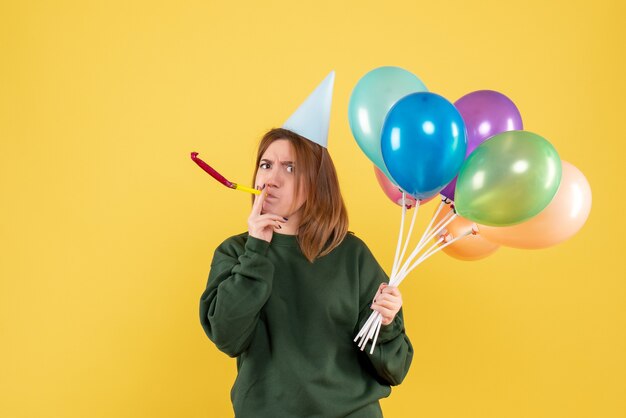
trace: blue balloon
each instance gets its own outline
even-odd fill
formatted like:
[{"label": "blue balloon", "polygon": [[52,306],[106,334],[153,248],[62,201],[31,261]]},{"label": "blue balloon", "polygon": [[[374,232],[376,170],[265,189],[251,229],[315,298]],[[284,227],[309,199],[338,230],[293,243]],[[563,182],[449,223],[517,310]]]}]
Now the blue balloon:
[{"label": "blue balloon", "polygon": [[457,175],[464,160],[467,146],[467,133],[462,117],[454,105],[440,95],[428,92],[411,93],[399,100],[389,111],[384,121],[381,138],[382,155],[386,166],[393,178],[402,189],[417,199],[426,199],[435,195]]}]

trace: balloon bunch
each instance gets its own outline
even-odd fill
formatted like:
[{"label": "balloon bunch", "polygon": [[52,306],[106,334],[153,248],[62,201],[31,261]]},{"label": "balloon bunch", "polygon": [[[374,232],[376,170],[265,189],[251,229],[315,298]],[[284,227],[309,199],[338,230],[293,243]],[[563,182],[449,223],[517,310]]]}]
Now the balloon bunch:
[{"label": "balloon bunch", "polygon": [[[585,177],[575,166],[562,160],[551,143],[537,134],[524,130],[520,112],[509,98],[497,91],[483,90],[469,93],[452,104],[443,97],[429,91],[418,77],[400,67],[380,67],[369,72],[359,80],[352,93],[348,110],[350,127],[359,147],[373,163],[377,181],[389,199],[402,207],[400,231],[389,285],[396,286],[422,262],[439,251],[461,260],[478,260],[495,252],[501,245],[527,249],[548,247],[568,239],[581,229],[589,214],[591,206],[591,190]],[[416,247],[403,262],[419,206],[440,194],[442,200]],[[381,325],[381,315],[374,311],[356,337],[361,350],[372,340],[372,354]],[[402,245],[406,211],[415,208],[406,239]]]}]

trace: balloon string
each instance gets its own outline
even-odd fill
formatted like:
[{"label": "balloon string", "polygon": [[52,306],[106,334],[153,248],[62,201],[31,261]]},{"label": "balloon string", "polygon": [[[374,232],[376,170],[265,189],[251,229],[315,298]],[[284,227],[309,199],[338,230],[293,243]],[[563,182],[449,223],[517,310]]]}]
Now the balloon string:
[{"label": "balloon string", "polygon": [[370,316],[357,335],[354,340],[355,342],[366,333],[369,328],[369,327],[374,319],[375,315],[378,312],[373,310]]},{"label": "balloon string", "polygon": [[444,223],[449,220],[452,213],[450,212],[443,217],[437,225],[433,228],[431,228],[432,224],[434,220],[439,214],[440,210],[443,206],[443,201],[431,219],[429,226],[425,229],[424,233],[413,252],[405,263],[406,264],[410,263],[414,259],[417,254],[423,247],[428,240],[429,239],[424,239],[432,233],[433,229],[437,231],[441,228]]},{"label": "balloon string", "polygon": [[[427,229],[419,243],[413,251],[409,257],[404,263],[397,275],[401,275],[415,258],[425,245],[431,239],[450,223],[456,216],[453,212],[449,212],[437,225],[437,226],[429,231],[427,227]],[[426,237],[427,233],[429,235]]]},{"label": "balloon string", "polygon": [[[403,206],[400,231],[396,253],[394,259],[394,265],[390,279],[390,285],[397,281],[400,272],[398,272],[399,262],[403,257],[411,237],[417,211],[413,214],[411,226],[407,235],[404,247],[401,255],[398,255],[404,228],[404,222],[406,214],[406,195],[403,191]],[[375,329],[379,329],[383,317],[377,318],[374,311],[373,312],[361,329],[353,341],[361,340],[358,344],[362,351],[370,338],[372,338],[372,332],[376,333],[374,338],[377,338],[377,333]],[[425,233],[427,233],[434,220],[441,210],[444,204],[443,201],[439,208],[431,220],[431,222]],[[410,263],[414,258],[416,254],[414,254],[420,250],[419,244],[407,261],[406,264]],[[374,342],[371,349],[373,353],[375,342]],[[442,221],[443,223],[446,219],[445,217]],[[447,217],[451,216],[447,213]],[[437,227],[442,223],[440,222]],[[416,211],[418,207],[416,206]],[[423,242],[424,235],[422,239]]]},{"label": "balloon string", "polygon": [[410,273],[414,269],[420,264],[428,258],[437,252],[438,252],[439,244],[444,241],[444,237],[440,237],[425,253],[420,256],[418,260],[415,261],[413,265],[406,269],[406,270],[403,274],[398,280],[396,285],[399,285]]},{"label": "balloon string", "polygon": [[[382,324],[382,315],[370,315],[370,317],[355,340],[356,341],[360,335],[364,335],[359,344],[362,352],[370,339],[372,343],[370,350],[370,354],[374,354],[374,350]],[[458,237],[438,248],[437,247],[445,238],[441,237],[432,245],[422,255],[405,273],[401,272],[396,279],[389,283],[390,286],[399,286],[402,281],[413,270],[420,264],[430,257],[455,241],[465,236]]]},{"label": "balloon string", "polygon": [[404,226],[406,211],[406,207],[405,203],[406,199],[406,194],[403,190],[402,195],[402,211],[401,222],[397,245],[395,254],[394,259],[391,276],[393,277],[397,269],[399,261],[400,246],[402,241]]},{"label": "balloon string", "polygon": [[[410,227],[407,235],[405,241],[399,260],[402,260],[404,257],[409,243],[412,236],[412,232],[414,227],[415,222],[417,213],[420,205],[418,200],[416,198],[416,204],[414,210]],[[398,271],[399,263],[398,264],[392,273],[393,278]]]},{"label": "balloon string", "polygon": [[370,317],[366,323],[367,326],[363,326],[359,336],[361,340],[358,344],[361,351],[363,351],[367,343],[372,337],[372,335],[375,331],[376,325],[378,321],[382,321],[382,315],[377,311],[373,311]]},{"label": "balloon string", "polygon": [[[362,352],[363,351],[369,340],[372,339],[370,354],[373,354],[379,333],[382,326],[382,316],[375,310],[370,316],[354,340],[355,342],[360,338],[362,339],[358,344]],[[404,279],[408,276],[408,274],[423,262],[448,246],[472,234],[471,230],[440,246],[439,245],[445,238],[441,237],[427,250],[420,257],[404,274],[399,275],[394,285],[399,286]]]},{"label": "balloon string", "polygon": [[[400,266],[401,261],[405,254],[412,234],[417,211],[419,204],[417,200],[416,211],[413,215],[410,227],[401,252],[400,249],[404,232],[404,226],[406,215],[406,193],[403,191],[402,206],[402,214],[397,246],[389,284],[391,286],[398,286],[408,275],[413,270],[424,261],[447,246],[472,233],[471,231],[441,246],[439,246],[445,237],[441,237],[432,245],[412,264],[411,264],[420,251],[422,251],[428,242],[443,230],[448,224],[454,220],[457,215],[452,211],[448,212],[433,228],[432,225],[446,203],[445,199],[442,201],[417,245],[408,258]],[[354,340],[363,351],[369,340],[373,340],[369,354],[373,354],[382,323],[382,316],[378,311],[373,311],[370,316],[357,335]]]},{"label": "balloon string", "polygon": [[434,221],[441,211],[446,201],[442,200],[437,210],[434,215],[433,215],[429,224],[425,230],[417,246],[421,245],[424,240],[425,236],[429,233],[431,227],[434,222]]},{"label": "balloon string", "polygon": [[[473,234],[471,230],[463,234],[438,247],[433,249],[434,245],[420,257],[407,271],[399,280],[396,285],[396,286],[400,284],[405,277],[420,264],[424,261],[443,249],[452,244]],[[441,237],[435,245],[437,245],[443,241],[445,237]]]},{"label": "balloon string", "polygon": [[374,336],[371,346],[370,355],[373,354],[374,350],[382,323],[382,315],[379,320],[377,322],[376,330]]},{"label": "balloon string", "polygon": [[368,341],[371,340],[375,333],[378,326],[378,321],[381,320],[381,316],[379,312],[375,312],[379,315],[374,315],[374,325],[370,325],[370,328],[367,334],[367,335],[363,341],[363,345],[361,347],[361,351],[364,351],[363,350],[367,344]]},{"label": "balloon string", "polygon": [[[450,245],[472,234],[471,230],[463,234],[440,246],[441,242],[446,238],[442,236],[423,253],[417,261],[406,270],[406,272],[401,272],[394,282],[393,286],[399,286],[404,279],[416,268],[422,263],[435,254]],[[362,352],[363,351],[369,340],[372,339],[370,354],[373,354],[382,323],[382,316],[377,312],[373,312],[359,334],[354,341],[363,336],[362,340],[359,342],[359,346]]]},{"label": "balloon string", "polygon": [[402,252],[394,264],[393,268],[390,278],[395,276],[397,274],[400,267],[400,261],[403,259],[410,241],[413,234],[413,228],[415,225],[415,220],[417,217],[417,213],[420,207],[419,200],[416,200],[416,203],[412,218],[411,219],[411,226],[409,227],[409,231],[405,239],[404,244],[402,248]]},{"label": "balloon string", "polygon": [[409,260],[405,265],[396,278],[395,278],[393,286],[398,286],[402,281],[409,273],[412,268],[417,264],[418,264],[426,257],[442,242],[444,238],[440,236],[439,240],[432,244],[415,262],[415,263],[409,266]]},{"label": "balloon string", "polygon": [[[451,240],[443,245],[437,247],[428,251],[417,261],[407,270],[405,277],[414,269],[420,264],[424,261],[432,256],[438,252],[444,250],[447,246],[451,245],[459,240],[464,238],[472,234],[472,231],[469,231]],[[446,238],[442,237],[438,240],[437,245],[442,242]]]},{"label": "balloon string", "polygon": [[[416,254],[424,248],[430,240],[434,238],[436,235],[440,234],[442,230],[444,230],[447,225],[452,222],[457,215],[455,214],[448,213],[441,222],[438,223],[436,227],[432,229],[430,235],[425,239],[423,241],[419,249],[416,249]],[[406,261],[403,267],[403,270],[406,270],[415,257],[414,257]]]}]

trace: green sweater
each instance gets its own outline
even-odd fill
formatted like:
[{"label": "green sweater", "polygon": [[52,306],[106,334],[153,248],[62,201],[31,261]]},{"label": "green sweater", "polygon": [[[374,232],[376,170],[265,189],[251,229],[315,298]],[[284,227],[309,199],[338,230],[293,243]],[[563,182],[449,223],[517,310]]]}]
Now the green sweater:
[{"label": "green sweater", "polygon": [[295,236],[274,233],[271,244],[243,233],[227,239],[215,251],[206,288],[200,299],[200,320],[205,332],[221,351],[237,359],[238,375],[230,393],[236,418],[343,417],[382,417],[379,399],[390,395],[390,385],[400,384],[407,373],[412,360],[413,348],[405,332],[401,310],[390,325],[381,327],[374,354],[369,354],[371,341],[362,352],[353,340],[372,311],[370,305],[381,282],[388,282],[388,278],[364,242],[351,233],[329,254],[310,263],[301,252]]}]

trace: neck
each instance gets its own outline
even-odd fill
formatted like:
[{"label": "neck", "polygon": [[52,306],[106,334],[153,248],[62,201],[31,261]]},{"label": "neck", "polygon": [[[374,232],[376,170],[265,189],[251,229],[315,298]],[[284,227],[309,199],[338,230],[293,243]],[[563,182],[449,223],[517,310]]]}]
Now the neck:
[{"label": "neck", "polygon": [[298,211],[290,215],[285,223],[282,223],[281,226],[282,227],[279,231],[279,233],[287,235],[297,235],[301,218],[301,213],[299,209]]}]

